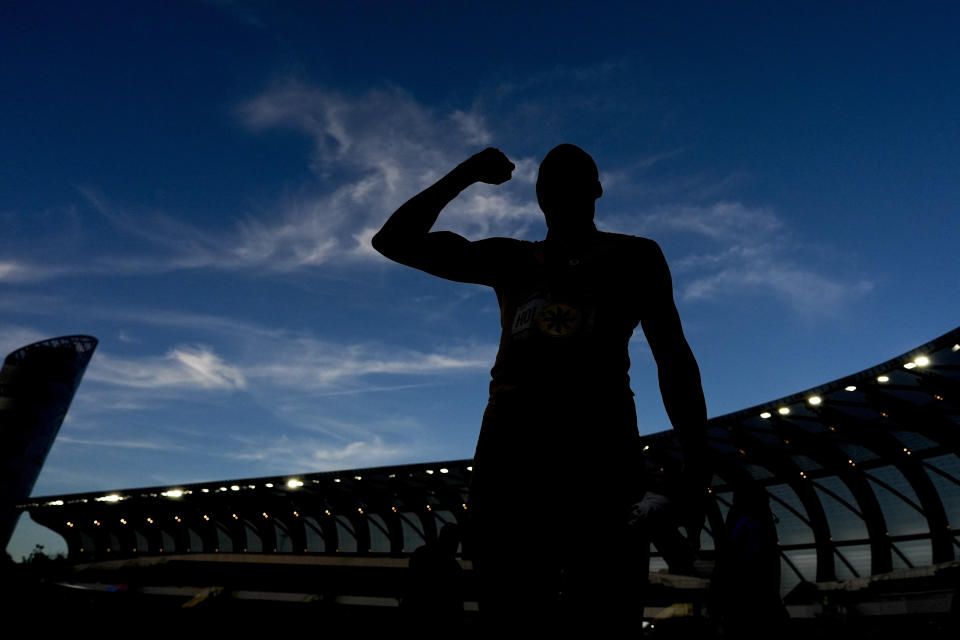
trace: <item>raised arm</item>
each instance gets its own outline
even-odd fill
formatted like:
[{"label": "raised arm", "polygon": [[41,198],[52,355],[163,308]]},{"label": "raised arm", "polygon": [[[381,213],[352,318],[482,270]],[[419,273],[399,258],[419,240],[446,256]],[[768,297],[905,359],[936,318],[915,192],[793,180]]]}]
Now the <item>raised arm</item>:
[{"label": "raised arm", "polygon": [[651,240],[642,254],[646,257],[644,273],[645,291],[641,324],[646,338],[657,364],[660,389],[666,411],[679,439],[684,459],[682,478],[686,516],[683,523],[694,545],[699,545],[699,532],[703,522],[706,492],[712,475],[706,453],[706,409],[698,365],[684,335],[673,297],[672,281],[666,261],[659,247]]},{"label": "raised arm", "polygon": [[448,279],[466,282],[482,282],[486,259],[491,253],[488,241],[472,242],[450,231],[430,232],[442,209],[465,189],[476,182],[499,184],[508,181],[515,166],[500,150],[488,148],[464,161],[437,182],[409,200],[393,213],[372,240],[373,247],[384,256],[394,261]]}]

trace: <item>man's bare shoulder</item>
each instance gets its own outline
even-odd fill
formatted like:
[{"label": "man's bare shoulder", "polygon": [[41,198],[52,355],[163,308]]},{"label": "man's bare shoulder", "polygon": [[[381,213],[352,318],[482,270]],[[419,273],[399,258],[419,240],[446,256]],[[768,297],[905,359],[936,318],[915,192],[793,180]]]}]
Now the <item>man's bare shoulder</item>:
[{"label": "man's bare shoulder", "polygon": [[600,232],[601,242],[603,247],[625,257],[643,261],[652,260],[657,260],[663,255],[659,246],[654,240],[645,237],[609,232]]},{"label": "man's bare shoulder", "polygon": [[506,250],[506,251],[519,249],[534,244],[533,242],[505,237],[491,237],[474,241],[471,243],[489,250]]}]

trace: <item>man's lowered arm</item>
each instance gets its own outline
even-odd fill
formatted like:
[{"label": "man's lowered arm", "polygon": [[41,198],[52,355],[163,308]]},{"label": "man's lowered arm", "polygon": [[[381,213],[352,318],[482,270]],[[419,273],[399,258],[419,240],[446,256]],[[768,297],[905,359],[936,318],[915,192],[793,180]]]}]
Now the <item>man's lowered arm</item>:
[{"label": "man's lowered arm", "polygon": [[442,210],[465,189],[476,182],[500,184],[510,179],[514,166],[502,152],[493,148],[488,148],[464,161],[438,181],[409,200],[393,213],[372,240],[373,247],[384,256],[396,262],[422,270],[447,279],[471,282],[476,281],[478,254],[476,244],[454,233],[446,231],[430,232]]},{"label": "man's lowered arm", "polygon": [[684,456],[684,466],[681,478],[686,516],[683,523],[693,543],[698,546],[704,514],[706,489],[713,474],[708,464],[706,438],[706,409],[698,365],[683,333],[681,322],[673,298],[672,281],[667,264],[659,247],[651,242],[648,265],[645,275],[649,294],[644,301],[645,310],[641,321],[643,330],[657,364],[660,389],[665,409],[677,435]]}]

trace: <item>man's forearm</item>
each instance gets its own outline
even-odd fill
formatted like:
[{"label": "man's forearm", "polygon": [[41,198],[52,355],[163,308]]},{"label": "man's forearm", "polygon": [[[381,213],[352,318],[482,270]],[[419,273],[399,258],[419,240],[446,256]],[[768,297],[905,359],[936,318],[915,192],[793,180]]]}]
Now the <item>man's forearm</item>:
[{"label": "man's forearm", "polygon": [[686,462],[698,465],[703,464],[706,456],[706,412],[705,401],[698,366],[691,352],[677,356],[668,364],[659,367],[660,386],[665,408],[679,440]]},{"label": "man's forearm", "polygon": [[459,165],[441,179],[409,200],[393,213],[380,230],[372,239],[372,244],[377,251],[394,260],[401,259],[405,250],[409,250],[418,237],[425,236],[433,226],[444,207],[475,181],[460,164]]}]

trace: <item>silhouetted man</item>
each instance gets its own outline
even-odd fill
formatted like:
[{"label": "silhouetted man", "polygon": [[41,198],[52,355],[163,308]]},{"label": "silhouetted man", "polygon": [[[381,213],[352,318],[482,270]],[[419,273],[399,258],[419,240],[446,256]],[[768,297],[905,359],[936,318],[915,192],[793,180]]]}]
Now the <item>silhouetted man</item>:
[{"label": "silhouetted man", "polygon": [[480,584],[480,606],[489,623],[525,624],[532,630],[561,623],[566,628],[612,624],[628,615],[638,627],[641,614],[635,588],[647,578],[632,571],[636,554],[627,526],[629,506],[642,496],[635,406],[629,384],[628,342],[640,323],[658,366],[662,398],[685,452],[686,530],[696,542],[703,522],[703,495],[707,480],[703,458],[706,412],[697,364],[684,337],[674,302],[669,271],[659,246],[649,239],[598,231],[594,225],[595,201],[603,194],[595,162],[583,149],[566,143],[551,150],[541,163],[535,191],[549,231],[542,243],[496,237],[472,242],[450,231],[431,231],[443,207],[474,182],[500,184],[510,179],[514,166],[498,149],[489,148],[473,156],[399,208],[373,238],[373,247],[390,259],[449,280],[487,285],[495,290],[500,306],[502,333],[475,457],[471,494],[474,558]]}]

